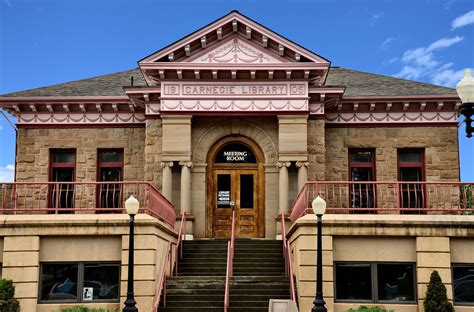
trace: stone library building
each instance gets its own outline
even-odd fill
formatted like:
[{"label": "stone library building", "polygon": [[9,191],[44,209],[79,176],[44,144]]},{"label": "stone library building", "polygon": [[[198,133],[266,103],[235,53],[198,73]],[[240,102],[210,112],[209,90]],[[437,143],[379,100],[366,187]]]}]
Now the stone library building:
[{"label": "stone library building", "polygon": [[[474,311],[474,232],[473,183],[460,183],[458,119],[462,102],[454,89],[333,66],[323,57],[278,34],[235,10],[181,39],[138,61],[138,68],[102,76],[1,95],[0,108],[16,117],[16,161],[14,182],[0,182],[0,277],[12,280],[22,312],[48,312],[76,306],[122,311],[131,280],[138,311],[270,311],[311,311],[317,287],[319,281],[327,310],[337,312],[373,305],[400,312],[422,311],[431,272],[438,271],[455,311]],[[323,209],[321,232],[312,206]],[[139,209],[136,215],[128,210],[138,201]],[[322,277],[317,281],[317,268],[322,268]]]}]

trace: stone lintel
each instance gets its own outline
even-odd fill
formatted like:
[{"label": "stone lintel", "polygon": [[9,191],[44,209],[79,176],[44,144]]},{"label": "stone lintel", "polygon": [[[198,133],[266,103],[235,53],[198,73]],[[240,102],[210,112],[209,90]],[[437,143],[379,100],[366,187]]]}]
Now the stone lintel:
[{"label": "stone lintel", "polygon": [[278,161],[284,162],[291,161],[299,161],[304,162],[308,161],[308,155],[305,153],[290,153],[280,152],[278,156]]},{"label": "stone lintel", "polygon": [[278,115],[278,120],[279,124],[306,124],[309,115],[305,115],[307,114],[303,115]]}]

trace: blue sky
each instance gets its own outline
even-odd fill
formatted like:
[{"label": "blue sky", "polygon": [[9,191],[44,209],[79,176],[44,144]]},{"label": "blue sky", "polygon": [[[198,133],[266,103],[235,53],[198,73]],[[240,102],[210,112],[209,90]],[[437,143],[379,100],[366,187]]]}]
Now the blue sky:
[{"label": "blue sky", "polygon": [[[474,0],[426,0],[360,1],[310,0],[306,1],[226,0],[203,1],[195,0],[168,1],[78,0],[0,0],[0,94],[95,76],[135,68],[138,60],[186,35],[235,9],[275,31],[332,61],[332,65],[448,86],[454,86],[461,76],[464,68],[474,68]],[[0,181],[11,178],[14,161],[14,132],[0,115]],[[461,173],[463,181],[474,181],[474,137],[469,141],[460,128]]]}]

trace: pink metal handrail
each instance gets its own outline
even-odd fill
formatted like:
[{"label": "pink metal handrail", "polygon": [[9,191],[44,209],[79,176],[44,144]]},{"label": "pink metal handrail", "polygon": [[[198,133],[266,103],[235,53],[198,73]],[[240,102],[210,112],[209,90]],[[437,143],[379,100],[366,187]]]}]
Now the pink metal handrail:
[{"label": "pink metal handrail", "polygon": [[[157,311],[160,301],[161,295],[163,295],[163,306],[166,307],[166,277],[173,275],[178,275],[178,260],[182,258],[182,252],[183,238],[186,234],[186,213],[182,211],[178,235],[178,239],[176,244],[169,242],[167,251],[168,255],[163,268],[161,276],[160,275],[159,286],[155,294],[154,311]],[[174,246],[174,259],[173,256],[173,244]]]},{"label": "pink metal handrail", "polygon": [[164,266],[159,279],[158,286],[155,293],[154,311],[157,311],[160,303],[161,294],[163,293],[164,295],[164,306],[166,306],[166,282],[167,270],[168,264],[170,267],[170,272],[172,272],[172,266],[171,268],[172,260],[171,262],[172,256],[172,244],[173,243],[169,242],[166,253],[167,255],[166,259],[164,263]]},{"label": "pink metal handrail", "polygon": [[149,214],[173,226],[176,220],[176,215],[174,207],[151,183],[140,181],[116,181],[112,182],[18,182],[0,183],[0,214],[39,214],[56,213],[107,213],[124,211],[123,203],[130,195],[134,195],[140,202],[140,212]]},{"label": "pink metal handrail", "polygon": [[179,274],[178,273],[178,260],[182,258],[183,242],[182,244],[183,239],[183,235],[185,238],[186,232],[186,212],[182,212],[181,215],[181,220],[179,229],[178,234],[178,241],[176,247],[176,256],[174,261],[175,275]]},{"label": "pink metal handrail", "polygon": [[295,289],[294,284],[293,273],[293,269],[291,253],[291,247],[286,237],[286,233],[285,216],[283,212],[281,214],[281,225],[282,229],[281,236],[282,234],[283,252],[283,256],[285,260],[285,274],[290,277],[290,299],[294,302],[296,302]]},{"label": "pink metal handrail", "polygon": [[287,277],[289,273],[288,270],[288,265],[287,254],[286,231],[285,219],[284,212],[281,212],[280,216],[281,220],[281,229],[283,253],[283,257],[285,261],[285,274]]},{"label": "pink metal handrail", "polygon": [[230,298],[229,300],[230,294],[230,278],[233,277],[233,263],[234,253],[236,228],[235,225],[235,211],[234,209],[232,213],[231,234],[231,238],[229,242],[228,241],[227,258],[226,272],[225,285],[224,308],[224,312],[227,312],[227,310],[230,304]]},{"label": "pink metal handrail", "polygon": [[290,218],[292,222],[307,212],[311,201],[318,195],[322,196],[327,202],[327,212],[334,213],[408,213],[461,214],[474,212],[473,202],[474,194],[474,182],[421,182],[389,181],[312,181],[305,184],[294,202]]}]

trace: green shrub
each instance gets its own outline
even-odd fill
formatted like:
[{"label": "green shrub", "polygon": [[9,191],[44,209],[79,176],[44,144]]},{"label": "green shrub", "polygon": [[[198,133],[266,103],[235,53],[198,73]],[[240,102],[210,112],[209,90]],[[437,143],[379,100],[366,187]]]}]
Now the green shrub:
[{"label": "green shrub", "polygon": [[386,310],[385,308],[377,307],[378,306],[372,307],[361,306],[356,310],[351,308],[345,312],[392,312],[395,310]]},{"label": "green shrub", "polygon": [[4,279],[0,279],[0,311],[5,312],[19,312],[20,310],[19,304],[18,300],[14,299],[14,295],[15,289],[12,281],[10,280]]},{"label": "green shrub", "polygon": [[[460,189],[461,195],[461,206],[465,207],[466,209],[470,209],[474,208],[474,202],[473,198],[474,196],[474,192],[473,185],[469,184],[470,185],[461,185],[461,191]],[[464,214],[472,215],[474,211],[470,210],[468,210],[464,212],[466,213]]]},{"label": "green shrub", "polygon": [[72,307],[62,308],[59,310],[54,312],[113,312],[109,310],[101,308],[90,308],[82,306],[76,306]]},{"label": "green shrub", "polygon": [[446,288],[441,279],[438,272],[436,270],[432,272],[426,293],[426,297],[424,301],[424,306],[425,312],[453,312],[454,310],[452,304],[448,301],[447,296]]}]

